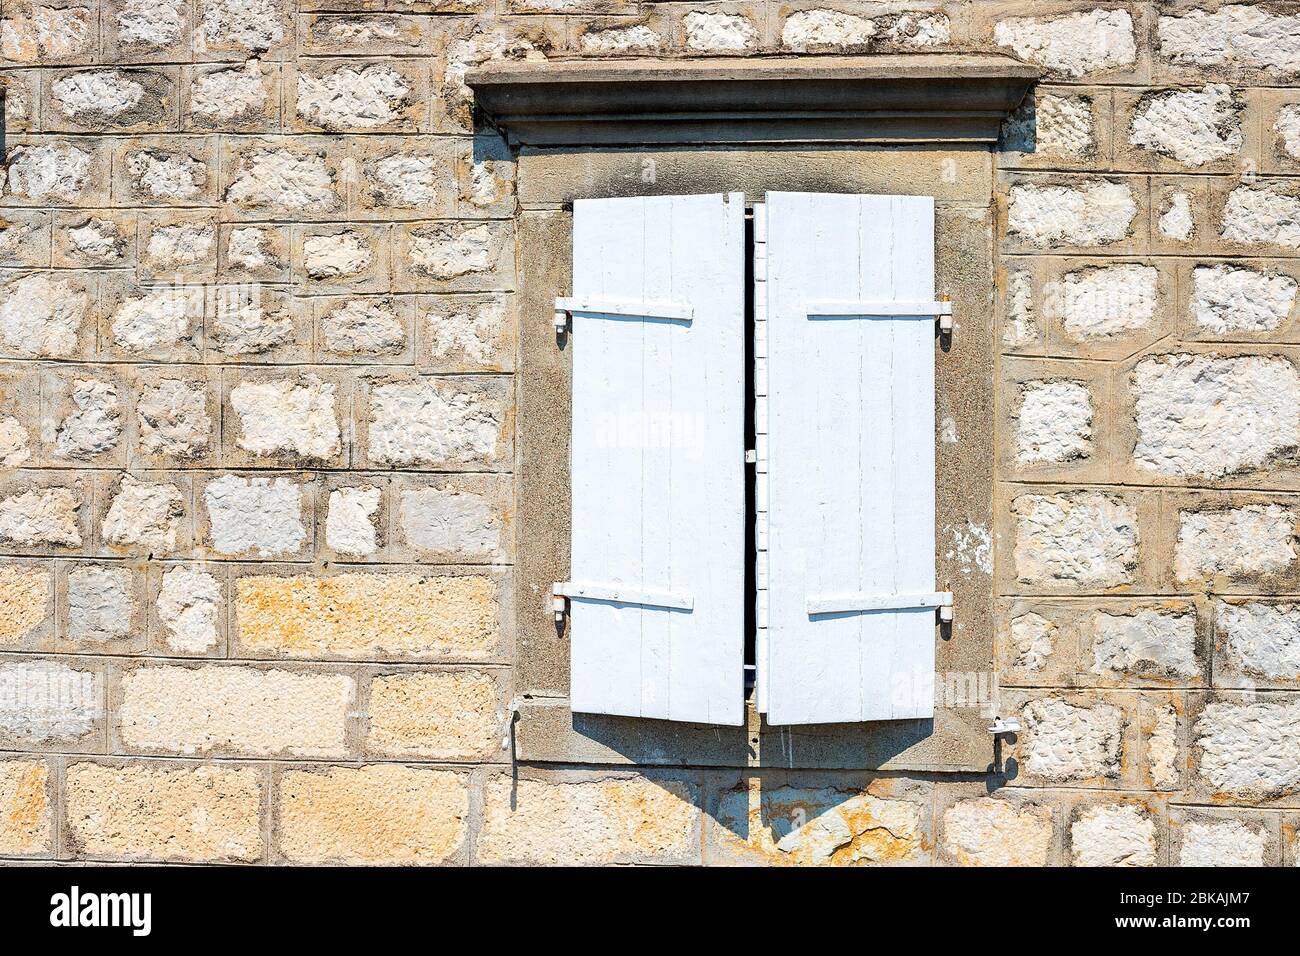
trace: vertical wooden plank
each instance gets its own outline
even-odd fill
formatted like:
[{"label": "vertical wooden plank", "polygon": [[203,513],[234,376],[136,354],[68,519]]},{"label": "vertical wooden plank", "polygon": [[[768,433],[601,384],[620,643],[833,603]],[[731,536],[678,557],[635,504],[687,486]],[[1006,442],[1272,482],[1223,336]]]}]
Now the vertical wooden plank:
[{"label": "vertical wooden plank", "polygon": [[[637,589],[691,594],[691,611],[580,599],[571,600],[571,707],[579,711],[734,725],[743,721],[743,342],[743,194],[578,201],[575,205],[574,294],[691,304],[695,317],[688,323],[647,316],[574,315],[573,328],[573,580],[621,584]],[[611,455],[581,439],[578,430],[603,415],[615,414],[617,439]]]},{"label": "vertical wooden plank", "polygon": [[853,612],[808,616],[809,596],[860,592],[888,594],[934,590],[933,320],[863,316],[808,318],[810,300],[891,301],[933,300],[933,203],[929,198],[768,193],[769,544],[768,719],[775,724],[861,721],[933,715],[934,610]]}]

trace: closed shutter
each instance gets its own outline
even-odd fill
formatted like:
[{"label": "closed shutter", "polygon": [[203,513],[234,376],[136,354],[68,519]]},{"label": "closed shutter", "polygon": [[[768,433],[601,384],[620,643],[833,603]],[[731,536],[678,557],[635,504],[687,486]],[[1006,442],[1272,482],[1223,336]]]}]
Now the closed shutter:
[{"label": "closed shutter", "polygon": [[743,721],[744,456],[744,196],[738,194],[581,200],[574,203],[572,297],[561,304],[572,314],[571,580],[556,587],[570,598],[571,710],[737,726]]},{"label": "closed shutter", "polygon": [[766,301],[767,406],[765,471],[766,529],[767,628],[760,652],[760,705],[774,725],[932,717],[937,605],[948,596],[935,594],[934,327],[934,201],[926,197],[769,193],[766,198],[766,278],[760,290]]}]

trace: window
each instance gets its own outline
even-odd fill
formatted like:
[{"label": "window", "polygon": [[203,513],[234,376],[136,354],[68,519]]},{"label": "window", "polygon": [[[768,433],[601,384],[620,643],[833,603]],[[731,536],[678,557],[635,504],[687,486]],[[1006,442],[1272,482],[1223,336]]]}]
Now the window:
[{"label": "window", "polygon": [[[579,200],[574,204],[572,295],[559,301],[572,351],[571,573],[554,591],[569,598],[571,710],[735,726],[744,721],[746,642],[754,644],[756,706],[772,724],[840,723],[933,716],[936,608],[952,603],[935,581],[935,316],[946,308],[934,298],[934,201],[928,197],[770,192],[754,207],[748,231],[743,193]],[[754,549],[746,549],[748,431],[753,437]]]}]

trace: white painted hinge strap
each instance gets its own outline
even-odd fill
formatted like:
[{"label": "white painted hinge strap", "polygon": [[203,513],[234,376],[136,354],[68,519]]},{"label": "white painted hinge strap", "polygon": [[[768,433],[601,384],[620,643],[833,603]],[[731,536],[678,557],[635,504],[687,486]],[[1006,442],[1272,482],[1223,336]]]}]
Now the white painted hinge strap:
[{"label": "white painted hinge strap", "polygon": [[807,614],[812,615],[862,611],[871,611],[952,607],[953,597],[951,592],[887,594],[859,593],[815,596],[807,598]]},{"label": "white painted hinge strap", "polygon": [[595,315],[617,315],[689,322],[693,321],[693,306],[684,303],[660,301],[642,301],[629,299],[581,296],[556,298],[555,305],[557,316],[562,313],[579,313]]},{"label": "white painted hinge strap", "polygon": [[817,300],[806,303],[806,312],[809,317],[832,317],[879,316],[929,318],[952,315],[952,305],[951,301],[862,301],[840,300]]},{"label": "white painted hinge strap", "polygon": [[693,610],[693,596],[684,593],[636,588],[624,585],[609,585],[568,582],[557,582],[552,587],[552,594],[570,598],[682,610]]}]

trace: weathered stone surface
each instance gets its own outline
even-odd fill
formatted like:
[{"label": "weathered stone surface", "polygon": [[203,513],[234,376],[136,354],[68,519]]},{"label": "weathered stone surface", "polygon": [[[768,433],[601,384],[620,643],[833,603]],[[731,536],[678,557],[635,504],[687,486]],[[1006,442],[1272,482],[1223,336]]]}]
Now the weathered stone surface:
[{"label": "weathered stone surface", "polygon": [[661,50],[666,44],[664,37],[646,24],[636,24],[631,26],[585,31],[579,36],[579,48],[584,54],[650,54]]},{"label": "weathered stone surface", "polygon": [[1286,698],[1241,703],[1217,701],[1207,705],[1194,727],[1195,744],[1199,754],[1196,768],[1216,792],[1240,798],[1262,800],[1300,793],[1300,702],[1288,702]]},{"label": "weathered stone surface", "polygon": [[182,0],[125,0],[116,9],[116,41],[123,47],[148,51],[163,50],[183,38],[186,30],[188,14],[187,4]]},{"label": "weathered stone surface", "polygon": [[469,806],[464,777],[452,772],[382,764],[363,767],[334,767],[323,771],[297,770],[282,774],[279,785],[277,848],[288,861],[299,863],[426,865],[449,862],[461,851],[466,839]]},{"label": "weathered stone surface", "polygon": [[1010,634],[1015,653],[1012,663],[1012,667],[1029,671],[1039,671],[1043,669],[1053,651],[1058,634],[1058,628],[1053,622],[1036,613],[1031,612],[1017,616],[1010,623]]},{"label": "weathered stone surface", "polygon": [[1162,789],[1172,789],[1178,785],[1180,778],[1180,768],[1178,737],[1178,714],[1172,704],[1166,704],[1157,711],[1155,725],[1147,744],[1149,760],[1149,768],[1153,785]]},{"label": "weathered stone surface", "polygon": [[828,49],[839,50],[866,50],[876,33],[876,25],[870,18],[832,9],[813,9],[798,11],[789,15],[782,24],[781,39],[782,46],[796,52],[823,51]]},{"label": "weathered stone surface", "polygon": [[491,295],[471,297],[439,297],[430,303],[422,330],[430,361],[447,370],[505,370],[512,349],[508,299]]},{"label": "weathered stone surface", "polygon": [[342,555],[353,557],[363,557],[373,554],[378,548],[379,544],[376,520],[381,504],[382,490],[376,487],[365,486],[333,489],[329,495],[326,522],[326,542],[331,549]]},{"label": "weathered stone surface", "polygon": [[493,656],[499,628],[494,584],[488,576],[345,573],[326,577],[244,576],[236,584],[235,614],[240,645],[247,652],[306,656],[334,655],[363,657],[376,653],[442,656],[475,661]]},{"label": "weathered stone surface", "polygon": [[998,45],[1009,48],[1022,58],[1067,76],[1075,77],[1129,66],[1136,61],[1136,52],[1132,17],[1126,9],[1077,12],[1058,17],[1010,18],[996,24],[993,37]]},{"label": "weathered stone surface", "polygon": [[46,622],[52,611],[49,602],[52,585],[52,573],[51,569],[9,564],[0,565],[0,647],[16,645],[23,641],[30,633]]},{"label": "weathered stone surface", "polygon": [[15,738],[28,744],[53,745],[77,743],[95,730],[102,715],[102,682],[99,673],[82,670],[49,659],[0,663],[0,736]]},{"label": "weathered stone surface", "polygon": [[721,794],[717,817],[722,847],[730,851],[758,857],[767,865],[860,865],[920,862],[925,856],[921,803],[908,800],[890,799],[868,792],[834,788],[762,787],[757,777]]},{"label": "weathered stone surface", "polygon": [[338,355],[363,355],[384,356],[401,352],[406,344],[406,329],[397,311],[397,307],[391,299],[358,298],[348,300],[344,304],[330,310],[321,318],[320,329],[325,350]]},{"label": "weathered stone surface", "polygon": [[255,227],[231,229],[227,241],[224,267],[228,270],[242,271],[251,275],[268,271],[275,272],[284,268],[283,263],[273,247],[271,230]]},{"label": "weathered stone surface", "polygon": [[378,207],[403,209],[420,208],[433,208],[439,197],[438,182],[438,156],[409,152],[394,152],[367,161],[364,165],[364,172],[371,201]]},{"label": "weathered stone surface", "polygon": [[155,226],[150,229],[142,251],[142,259],[155,273],[175,270],[184,272],[187,266],[200,270],[215,262],[217,235],[217,228],[214,220],[197,220]]},{"label": "weathered stone surface", "polygon": [[207,572],[185,567],[174,567],[163,574],[156,605],[165,645],[170,650],[182,653],[205,653],[220,643],[219,621],[224,600],[220,583],[213,575]]},{"label": "weathered stone surface", "polygon": [[1149,328],[1154,325],[1158,298],[1159,271],[1150,265],[1126,264],[1089,268],[1065,274],[1059,283],[1051,283],[1045,290],[1045,312],[1060,321],[1065,331],[1075,338],[1087,341],[1103,339]]},{"label": "weathered stone surface", "polygon": [[1192,213],[1190,196],[1187,192],[1179,190],[1171,195],[1168,206],[1158,219],[1157,226],[1160,235],[1169,240],[1185,242],[1192,238],[1195,227]]},{"label": "weathered stone surface", "polygon": [[988,797],[960,800],[943,813],[943,847],[951,860],[961,866],[1044,866],[1048,864],[1052,840],[1053,823],[1051,809],[1035,805],[1017,806],[1005,800]]},{"label": "weathered stone surface", "polygon": [[9,759],[0,761],[0,855],[29,855],[46,853],[53,849],[53,816],[49,790],[49,766],[42,761]]},{"label": "weathered stone surface", "polygon": [[287,37],[286,9],[279,0],[205,0],[200,31],[196,37],[196,49],[221,49],[264,50],[276,47]]},{"label": "weathered stone surface", "polygon": [[1096,150],[1096,133],[1094,127],[1092,98],[1085,96],[1063,96],[1047,94],[1039,94],[1026,100],[1004,123],[1002,137],[1005,148],[1042,156],[1056,156],[1076,159],[1090,155]]},{"label": "weathered stone surface", "polygon": [[466,561],[490,560],[501,553],[505,517],[488,497],[454,487],[407,488],[400,493],[398,509],[399,532],[405,542],[418,550],[445,555],[455,555]]},{"label": "weathered stone surface", "polygon": [[1264,575],[1282,571],[1296,559],[1295,533],[1295,514],[1290,510],[1279,505],[1267,504],[1215,511],[1181,511],[1179,517],[1179,528],[1175,553],[1175,574],[1179,581],[1193,581],[1203,577],[1219,575],[1235,576]]},{"label": "weathered stone surface", "polygon": [[1265,853],[1266,839],[1262,831],[1251,827],[1240,821],[1229,820],[1215,823],[1191,822],[1184,827],[1178,865],[1188,867],[1261,867],[1265,865]]},{"label": "weathered stone surface", "polygon": [[1139,209],[1128,183],[1097,180],[1076,186],[1041,185],[1024,183],[1014,185],[1010,191],[1007,223],[1010,235],[1029,246],[1050,247],[1058,245],[1093,246],[1114,243],[1126,238]]},{"label": "weathered stone surface", "polygon": [[1186,354],[1151,357],[1138,363],[1133,374],[1138,438],[1133,452],[1135,463],[1163,474],[1178,477],[1200,476],[1214,478],[1268,466],[1288,458],[1300,444],[1300,374],[1288,359],[1259,356],[1221,357]]},{"label": "weathered stone surface", "polygon": [[226,201],[256,208],[264,208],[292,213],[326,213],[338,208],[343,204],[335,178],[322,152],[268,146],[252,148],[242,155],[225,194]]},{"label": "weathered stone surface", "polygon": [[1291,277],[1226,265],[1196,267],[1192,272],[1193,286],[1191,311],[1197,325],[1206,330],[1218,334],[1237,332],[1266,332],[1276,330],[1289,316],[1296,300],[1297,284]]},{"label": "weathered stone surface", "polygon": [[478,862],[485,864],[527,863],[537,865],[604,865],[621,862],[688,862],[698,858],[700,814],[692,788],[686,783],[642,777],[581,782],[555,782],[497,777],[487,782],[484,793],[483,821],[478,840]]},{"label": "weathered stone surface", "polygon": [[164,556],[175,551],[185,515],[184,501],[180,489],[171,483],[141,481],[125,473],[103,520],[102,533],[105,541],[118,546],[141,545]]},{"label": "weathered stone surface", "polygon": [[1278,112],[1273,125],[1273,131],[1284,154],[1293,160],[1300,160],[1300,105],[1289,105],[1281,108]]},{"label": "weathered stone surface", "polygon": [[1092,446],[1093,406],[1088,388],[1082,382],[1057,380],[1027,382],[1021,388],[1021,406],[1017,421],[1017,462],[1024,464],[1043,462],[1063,462],[1090,456]]},{"label": "weathered stone surface", "polygon": [[125,157],[126,173],[134,193],[148,200],[195,200],[202,196],[208,184],[208,170],[206,164],[183,152],[147,149],[128,152]]},{"label": "weathered stone surface", "polygon": [[261,294],[257,285],[229,296],[219,295],[213,327],[216,348],[228,356],[264,355],[291,341],[294,335],[294,323],[291,315],[279,309]]},{"label": "weathered stone surface", "polygon": [[1117,777],[1120,771],[1121,741],[1125,718],[1119,708],[1110,703],[1097,703],[1090,706],[1075,705],[1058,698],[1049,697],[1031,701],[1021,710],[1025,728],[1021,751],[1027,773],[1047,781],[1061,783],[1099,777]]},{"label": "weathered stone surface", "polygon": [[17,8],[0,22],[0,54],[4,59],[20,63],[51,63],[78,57],[93,52],[95,44],[96,11],[90,6],[55,7],[33,4],[25,16]]},{"label": "weathered stone surface", "polygon": [[67,575],[68,637],[74,641],[111,641],[129,637],[138,611],[132,572],[128,569],[119,567],[89,566],[75,568]]},{"label": "weathered stone surface", "polygon": [[1200,669],[1196,654],[1196,619],[1192,612],[1164,612],[1148,608],[1139,608],[1128,614],[1097,613],[1092,619],[1093,637],[1091,671],[1096,674],[1121,673],[1184,680],[1198,676]]},{"label": "weathered stone surface", "polygon": [[31,435],[28,429],[12,415],[0,419],[0,467],[11,468],[20,466],[31,458]]},{"label": "weathered stone surface", "polygon": [[35,202],[74,203],[79,199],[90,177],[92,158],[90,153],[69,142],[52,142],[35,145],[17,145],[8,154],[7,193]]},{"label": "weathered stone surface", "polygon": [[1235,188],[1228,196],[1223,209],[1221,235],[1225,239],[1250,245],[1268,244],[1300,249],[1300,199],[1280,192],[1268,186],[1257,188],[1243,185]]},{"label": "weathered stone surface", "polygon": [[1003,344],[1009,348],[1023,347],[1031,344],[1039,338],[1041,331],[1036,320],[1033,297],[1033,280],[1027,273],[1022,271],[1016,271],[1009,274],[1006,301],[1007,319],[1003,334]]},{"label": "weathered stone surface", "polygon": [[21,545],[57,545],[80,547],[82,539],[78,517],[79,497],[73,489],[65,488],[32,489],[0,500],[0,542]]},{"label": "weathered stone surface", "polygon": [[239,421],[238,447],[257,455],[269,455],[286,452],[309,458],[328,460],[338,455],[341,447],[340,429],[335,411],[336,385],[309,374],[299,379],[242,381],[232,389],[229,402]]},{"label": "weathered stone surface", "polygon": [[1157,848],[1155,834],[1155,822],[1149,814],[1136,804],[1102,804],[1081,809],[1071,825],[1072,862],[1074,866],[1099,867],[1149,867],[1157,865]]},{"label": "weathered stone surface", "polygon": [[354,705],[355,683],[350,676],[326,673],[302,673],[237,666],[207,665],[199,667],[149,666],[135,668],[121,677],[121,699],[118,708],[119,733],[123,744],[132,749],[187,754],[234,753],[258,756],[338,757],[347,754],[345,731],[349,712]]},{"label": "weathered stone surface", "polygon": [[194,77],[189,92],[189,110],[191,119],[202,126],[209,127],[236,125],[263,117],[272,94],[259,60],[251,59],[237,67],[206,72]]},{"label": "weathered stone surface", "polygon": [[105,265],[124,263],[129,255],[131,243],[116,222],[96,217],[89,217],[82,225],[68,227],[64,232],[70,251],[96,264]]},{"label": "weathered stone surface", "polygon": [[1224,640],[1224,646],[1233,664],[1244,673],[1267,679],[1284,680],[1300,680],[1300,606],[1293,604],[1276,604],[1254,601],[1243,604],[1218,603],[1216,616],[1218,629]]},{"label": "weathered stone surface", "polygon": [[140,354],[189,342],[201,327],[204,311],[203,290],[183,287],[165,287],[126,297],[113,313],[110,329],[113,340],[118,347],[131,354]]},{"label": "weathered stone surface", "polygon": [[1199,90],[1176,90],[1152,94],[1140,101],[1130,122],[1129,143],[1172,158],[1189,167],[1195,167],[1240,153],[1243,143],[1241,115],[1244,108],[1235,98],[1230,87],[1223,84],[1210,84]]},{"label": "weathered stone surface", "polygon": [[415,229],[410,233],[409,250],[410,259],[409,266],[415,274],[437,280],[449,280],[466,275],[491,270],[496,242],[489,224],[459,223],[439,223]]},{"label": "weathered stone surface", "polygon": [[1131,582],[1137,562],[1138,534],[1136,515],[1132,507],[1119,498],[1098,492],[1082,491],[1051,495],[1024,494],[1014,501],[1013,510],[1017,519],[1014,558],[1018,580],[1027,584],[1067,582],[1089,587],[1110,587]]},{"label": "weathered stone surface", "polygon": [[165,379],[142,391],[136,409],[141,447],[150,454],[192,459],[206,455],[212,445],[213,421],[209,414],[206,390],[203,383],[173,379]]},{"label": "weathered stone surface", "polygon": [[690,11],[683,19],[687,48],[695,52],[716,53],[733,53],[744,52],[755,47],[760,36],[754,22],[744,15],[718,12]]},{"label": "weathered stone surface", "polygon": [[74,379],[71,394],[72,410],[58,425],[54,438],[54,451],[60,458],[87,459],[112,450],[117,444],[122,432],[121,403],[117,388],[113,383],[92,379]]},{"label": "weathered stone surface", "polygon": [[494,461],[500,454],[504,429],[511,423],[499,401],[488,390],[464,387],[456,380],[425,379],[377,385],[370,394],[369,455],[376,463],[398,466],[443,463],[463,464]]},{"label": "weathered stone surface", "polygon": [[1292,73],[1300,69],[1300,15],[1280,13],[1250,4],[1228,4],[1216,10],[1193,9],[1181,15],[1161,16],[1158,21],[1157,33],[1160,55],[1178,65],[1197,66],[1229,65],[1275,72]]},{"label": "weathered stone surface", "polygon": [[491,675],[472,671],[439,671],[430,673],[404,674],[377,677],[371,682],[367,750],[376,754],[444,760],[480,760],[501,754],[504,716],[495,681]]},{"label": "weathered stone surface", "polygon": [[226,475],[207,483],[204,496],[211,527],[212,547],[221,554],[236,555],[250,553],[264,558],[295,553],[301,548],[308,535],[302,517],[302,487],[288,478],[245,477]]},{"label": "weathered stone surface", "polygon": [[79,334],[90,304],[90,298],[85,287],[70,279],[58,278],[43,274],[33,274],[7,283],[0,291],[0,346],[6,351],[21,357],[69,358],[78,350]]},{"label": "weathered stone surface", "polygon": [[174,98],[173,83],[166,75],[158,71],[134,69],[97,69],[67,73],[52,80],[47,87],[49,100],[48,109],[57,122],[94,130],[160,126],[167,123]]},{"label": "weathered stone surface", "polygon": [[415,95],[411,82],[400,72],[386,63],[361,67],[345,66],[317,76],[300,69],[297,79],[297,111],[300,116],[315,126],[329,130],[361,130],[390,126],[402,119],[404,109]]},{"label": "weathered stone surface", "polygon": [[326,280],[360,276],[376,262],[376,252],[367,236],[356,230],[344,230],[328,234],[307,236],[303,242],[303,264],[308,277],[315,280]]},{"label": "weathered stone surface", "polygon": [[264,853],[261,835],[262,772],[257,768],[220,765],[178,767],[147,763],[113,766],[78,761],[68,766],[65,799],[70,841],[77,856],[90,858],[209,862],[256,862]]}]

